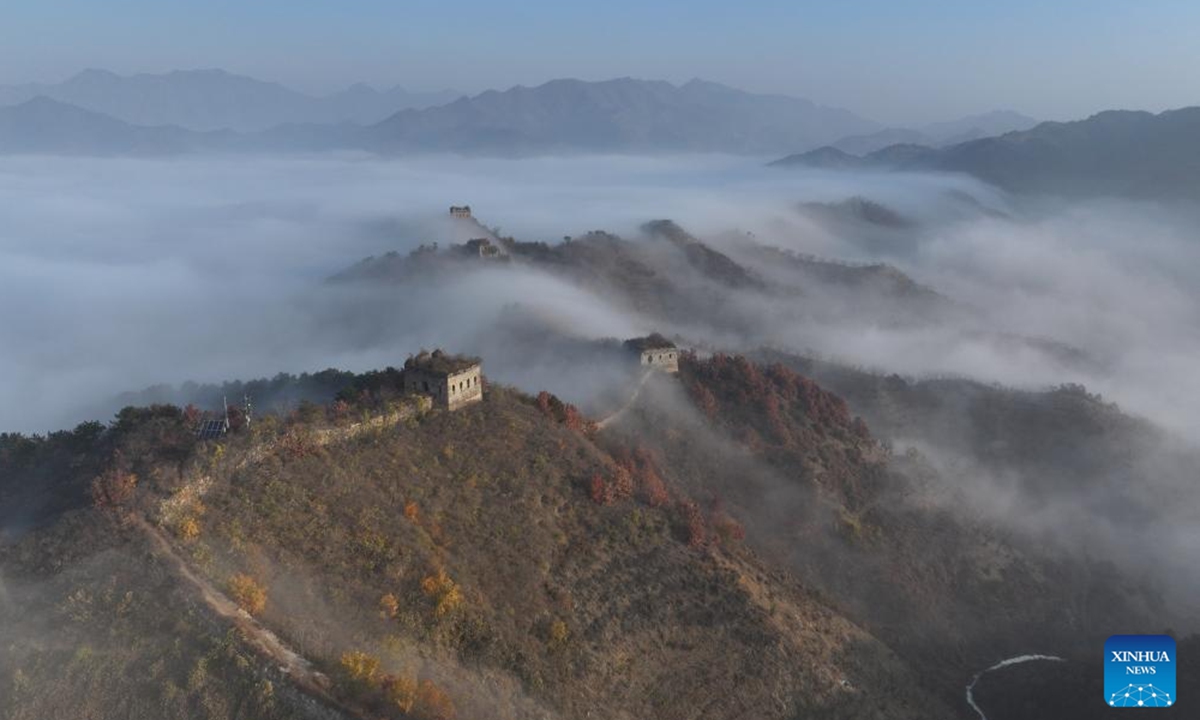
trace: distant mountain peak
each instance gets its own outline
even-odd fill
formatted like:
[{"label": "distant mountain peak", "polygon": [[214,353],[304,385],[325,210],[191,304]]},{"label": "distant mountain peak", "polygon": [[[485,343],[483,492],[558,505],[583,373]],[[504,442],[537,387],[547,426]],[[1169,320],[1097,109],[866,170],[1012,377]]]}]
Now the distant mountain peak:
[{"label": "distant mountain peak", "polygon": [[[211,67],[123,77],[106,71],[85,71],[68,82],[55,85],[0,87],[0,105],[14,105],[40,94],[132,127],[174,127],[202,134],[225,130],[255,135],[227,140],[231,149],[358,149],[382,152],[427,151],[516,155],[550,152],[681,152],[772,153],[795,147],[810,148],[835,140],[847,130],[870,131],[878,125],[842,109],[817,106],[805,99],[751,93],[696,78],[680,87],[666,81],[623,77],[597,81],[558,77],[535,87],[518,86],[502,91],[490,90],[469,98],[453,93],[408,93],[400,89],[381,92],[363,82],[326,97],[314,97],[283,86]],[[215,147],[212,137],[177,142],[189,146]],[[86,137],[69,144],[73,152],[85,144]]]},{"label": "distant mountain peak", "polygon": [[67,79],[65,83],[80,82],[85,82],[118,80],[122,77],[113,72],[106,69],[96,68],[86,68]]},{"label": "distant mountain peak", "polygon": [[442,150],[506,155],[568,151],[601,152],[707,152],[761,153],[792,145],[813,147],[837,138],[847,129],[871,130],[878,126],[844,109],[820,107],[805,99],[756,94],[697,79],[679,86],[666,81],[621,77],[598,81],[557,78],[533,87],[518,85],[502,91],[491,90],[435,108],[399,113],[369,129],[372,144],[386,152]]},{"label": "distant mountain peak", "polygon": [[198,76],[221,77],[236,77],[243,78],[247,76],[236,74],[220,68],[195,68],[193,69],[176,69],[169,72],[166,76]]},{"label": "distant mountain peak", "polygon": [[40,94],[135,125],[153,126],[173,125],[199,132],[227,129],[243,132],[257,132],[283,125],[331,125],[345,123],[372,124],[406,108],[433,106],[450,102],[458,95],[451,92],[409,93],[397,88],[384,94],[362,83],[326,97],[315,97],[289,88],[277,82],[261,80],[219,68],[207,67],[125,75],[98,68],[88,68],[57,84],[32,84],[0,87],[0,106],[18,104]]},{"label": "distant mountain peak", "polygon": [[[1165,199],[1200,199],[1200,106],[1159,112],[1115,110],[1100,112],[1086,119],[1069,122],[1043,122],[1029,129],[974,139],[938,148],[897,144],[858,157],[850,156],[849,166],[924,171],[942,171],[966,173],[1015,193],[1075,197],[1108,196]],[[824,151],[791,155],[771,164],[778,166],[822,166],[831,153]]]},{"label": "distant mountain peak", "polygon": [[725,90],[736,90],[728,85],[696,77],[689,80],[680,87],[683,88],[705,88]]}]

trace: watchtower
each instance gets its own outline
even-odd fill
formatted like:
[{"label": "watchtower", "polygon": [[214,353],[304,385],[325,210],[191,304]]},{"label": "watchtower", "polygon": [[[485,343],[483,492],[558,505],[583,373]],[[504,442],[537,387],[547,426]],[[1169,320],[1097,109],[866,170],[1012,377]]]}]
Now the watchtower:
[{"label": "watchtower", "polygon": [[455,410],[483,399],[481,361],[477,358],[448,354],[437,348],[432,353],[423,351],[419,354],[407,359],[404,366],[403,383],[405,392],[428,395],[433,399],[434,406],[449,410]]},{"label": "watchtower", "polygon": [[625,341],[624,346],[633,358],[636,358],[639,364],[648,368],[662,370],[669,373],[677,373],[679,350],[675,344],[660,334],[654,333],[644,337],[636,338]]}]

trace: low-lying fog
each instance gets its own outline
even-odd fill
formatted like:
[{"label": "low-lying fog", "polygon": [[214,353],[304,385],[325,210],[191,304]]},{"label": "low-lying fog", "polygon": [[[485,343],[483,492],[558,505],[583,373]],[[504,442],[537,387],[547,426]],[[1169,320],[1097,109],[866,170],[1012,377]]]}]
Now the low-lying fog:
[{"label": "low-lying fog", "polygon": [[[633,237],[647,219],[669,218],[718,247],[749,231],[761,242],[838,260],[891,262],[914,278],[980,314],[980,330],[1057,340],[1088,353],[1083,367],[1053,362],[1035,351],[996,352],[995,345],[935,327],[791,324],[784,318],[764,342],[883,370],[912,374],[957,374],[1029,388],[1079,381],[1128,408],[1181,432],[1199,427],[1200,381],[1193,369],[1200,352],[1200,252],[1192,210],[1112,202],[1064,204],[1017,202],[965,177],[778,170],[749,159],[711,156],[675,158],[585,157],[487,161],[440,156],[392,161],[351,155],[297,158],[89,159],[9,157],[0,161],[0,430],[40,432],[72,426],[118,393],[155,384],[257,377],[335,367],[358,370],[397,364],[421,345],[463,346],[512,302],[544,307],[584,335],[620,337],[653,329],[652,324],[561,280],[529,270],[482,273],[411,299],[382,294],[371,307],[390,319],[367,343],[338,310],[350,294],[361,308],[365,289],[325,286],[323,279],[365,257],[451,239],[444,217],[448,205],[470,203],[481,222],[524,240],[554,241],[598,228]],[[896,234],[850,225],[836,232],[800,213],[800,202],[838,202],[856,195],[882,203],[916,224]],[[526,384],[534,380],[516,369],[491,367],[499,379]]]}]

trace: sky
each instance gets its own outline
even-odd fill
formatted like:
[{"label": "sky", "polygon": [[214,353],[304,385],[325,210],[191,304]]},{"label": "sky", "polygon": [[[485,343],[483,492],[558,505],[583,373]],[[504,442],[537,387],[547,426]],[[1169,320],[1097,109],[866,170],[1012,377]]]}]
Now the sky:
[{"label": "sky", "polygon": [[537,0],[519,2],[396,0],[257,0],[252,3],[230,0],[43,0],[10,3],[0,30],[0,83],[61,80],[84,68],[99,67],[123,73],[216,67],[323,93],[358,81],[426,90],[450,87],[469,93],[569,76],[592,80],[624,76],[685,81],[696,76],[752,90],[803,96],[822,104],[840,106],[887,124],[917,124],[1000,108],[1017,110],[1041,119],[1072,119],[1110,108],[1159,110],[1200,103],[1200,47],[1193,30],[1200,25],[1200,4],[1190,0],[1073,0],[1039,1],[857,0],[835,3],[804,0],[682,1],[609,0],[589,3]]}]

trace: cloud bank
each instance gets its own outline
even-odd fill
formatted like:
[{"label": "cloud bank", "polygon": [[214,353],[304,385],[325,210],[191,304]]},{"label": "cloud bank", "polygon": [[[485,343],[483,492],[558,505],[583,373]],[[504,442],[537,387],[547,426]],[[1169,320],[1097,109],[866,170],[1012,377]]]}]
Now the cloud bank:
[{"label": "cloud bank", "polygon": [[[1123,203],[1026,207],[973,180],[935,175],[778,172],[742,158],[695,156],[672,158],[586,157],[515,160],[426,157],[398,160],[341,155],[279,158],[194,158],[171,161],[13,157],[0,162],[0,300],[7,309],[0,331],[0,429],[43,432],[72,424],[104,397],[156,383],[224,380],[337,367],[358,370],[395,364],[421,346],[446,345],[480,352],[478,339],[510,305],[521,303],[582,337],[619,337],[646,330],[652,322],[584,289],[529,268],[477,272],[410,293],[327,286],[322,280],[365,256],[412,249],[421,243],[461,241],[442,219],[448,204],[470,203],[483,222],[524,240],[550,241],[600,228],[635,237],[641,222],[667,216],[739,258],[732,240],[750,231],[760,243],[858,262],[889,261],[965,308],[969,322],[908,327],[886,322],[840,322],[836,313],[816,317],[784,303],[731,295],[730,304],[767,319],[736,340],[768,343],[891,372],[961,375],[1029,388],[1076,381],[1178,431],[1196,427],[1200,385],[1190,367],[1200,348],[1199,246],[1191,236],[1192,211]],[[834,203],[852,196],[870,197],[911,222],[903,228],[884,228],[857,221],[837,224],[800,209],[800,203]],[[1059,342],[1084,351],[1090,362],[1081,368],[1036,348],[997,341],[1004,333]],[[715,344],[731,339],[697,319],[679,330]],[[506,379],[525,385],[537,377],[514,370]]]}]

